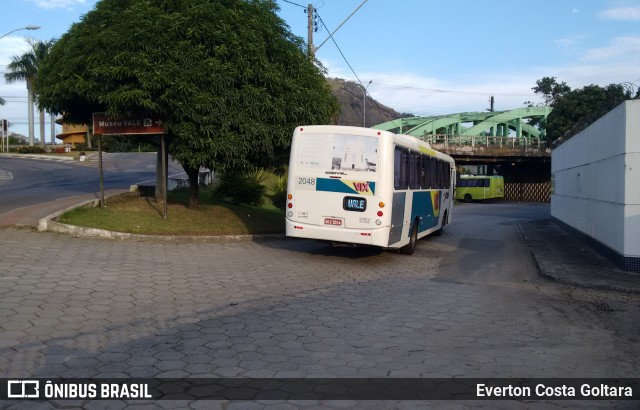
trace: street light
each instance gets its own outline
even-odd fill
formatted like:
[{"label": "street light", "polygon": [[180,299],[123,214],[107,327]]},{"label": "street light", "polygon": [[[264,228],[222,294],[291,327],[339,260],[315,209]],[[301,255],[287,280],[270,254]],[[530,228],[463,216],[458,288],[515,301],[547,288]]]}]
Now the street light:
[{"label": "street light", "polygon": [[1,36],[0,37],[1,40],[3,38],[14,32],[21,30],[36,30],[41,28],[40,26],[34,25],[28,25],[28,26],[16,29],[13,30]]},{"label": "street light", "polygon": [[361,83],[360,87],[361,86],[363,90],[363,97],[364,95],[363,102],[363,127],[367,128],[366,127],[366,91],[372,82],[372,79],[367,85],[365,88]]}]

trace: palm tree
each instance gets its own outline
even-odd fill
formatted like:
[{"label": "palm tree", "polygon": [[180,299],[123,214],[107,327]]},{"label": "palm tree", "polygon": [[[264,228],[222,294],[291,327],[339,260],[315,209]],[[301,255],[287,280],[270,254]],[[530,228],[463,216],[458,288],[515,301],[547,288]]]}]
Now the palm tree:
[{"label": "palm tree", "polygon": [[[32,49],[20,56],[13,56],[11,62],[7,66],[8,71],[5,75],[5,79],[7,83],[11,83],[19,81],[26,81],[28,93],[28,111],[29,133],[29,145],[34,146],[34,114],[33,110],[34,102],[34,83],[38,74],[39,68],[44,60],[48,55],[50,48],[54,44],[55,40],[43,41],[38,41],[34,39],[26,39]],[[40,125],[41,143],[44,147],[44,111],[40,109]]]}]

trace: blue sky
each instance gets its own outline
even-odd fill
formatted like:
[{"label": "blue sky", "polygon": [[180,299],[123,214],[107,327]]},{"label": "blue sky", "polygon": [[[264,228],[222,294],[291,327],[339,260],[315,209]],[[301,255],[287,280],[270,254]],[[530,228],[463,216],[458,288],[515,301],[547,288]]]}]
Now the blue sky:
[{"label": "blue sky", "polygon": [[[330,76],[355,80],[357,76],[368,88],[369,94],[380,102],[399,111],[423,116],[465,111],[480,111],[488,108],[490,95],[495,96],[495,108],[499,110],[521,107],[527,101],[541,102],[531,89],[539,78],[552,75],[575,89],[589,84],[632,83],[640,86],[640,0],[397,0],[368,0],[333,37],[345,58],[330,39],[316,52]],[[19,31],[0,39],[0,72],[4,72],[10,57],[26,51],[25,36],[43,40],[59,37],[96,4],[97,0],[1,0],[3,17],[0,36],[16,28],[32,25],[42,26],[38,31]],[[0,77],[0,95],[9,102],[0,108],[0,115],[13,123],[12,131],[26,134],[27,111],[25,83],[7,84]],[[361,4],[363,0],[316,0],[314,7],[331,32]],[[306,2],[277,0],[281,8],[280,15],[289,25],[292,32],[306,40],[307,30]],[[320,22],[319,31],[313,34],[317,46],[328,37],[328,30]]]}]

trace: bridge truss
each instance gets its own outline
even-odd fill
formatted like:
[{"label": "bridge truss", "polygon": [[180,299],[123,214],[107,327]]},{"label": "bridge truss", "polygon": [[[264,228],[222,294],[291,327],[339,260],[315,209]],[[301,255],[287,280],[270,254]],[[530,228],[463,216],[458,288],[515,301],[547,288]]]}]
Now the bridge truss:
[{"label": "bridge truss", "polygon": [[509,137],[518,139],[527,138],[539,139],[544,136],[540,129],[529,124],[531,119],[540,119],[545,120],[551,111],[551,107],[545,106],[520,108],[504,111],[482,112],[469,112],[428,117],[418,117],[400,118],[374,126],[373,128],[411,135],[423,139],[428,136],[441,135],[468,137],[483,136]]}]

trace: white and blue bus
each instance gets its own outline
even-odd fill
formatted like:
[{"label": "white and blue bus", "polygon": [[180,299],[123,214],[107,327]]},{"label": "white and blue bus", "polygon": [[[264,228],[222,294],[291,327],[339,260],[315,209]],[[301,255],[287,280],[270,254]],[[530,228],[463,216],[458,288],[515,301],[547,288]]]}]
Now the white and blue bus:
[{"label": "white and blue bus", "polygon": [[340,243],[369,245],[397,249],[406,254],[413,254],[418,239],[432,233],[439,234],[451,220],[454,195],[455,163],[451,157],[430,148],[429,144],[412,137],[374,129],[342,126],[302,126],[295,129],[292,142],[288,180],[288,198],[286,212],[286,233],[288,237],[308,238]]}]

